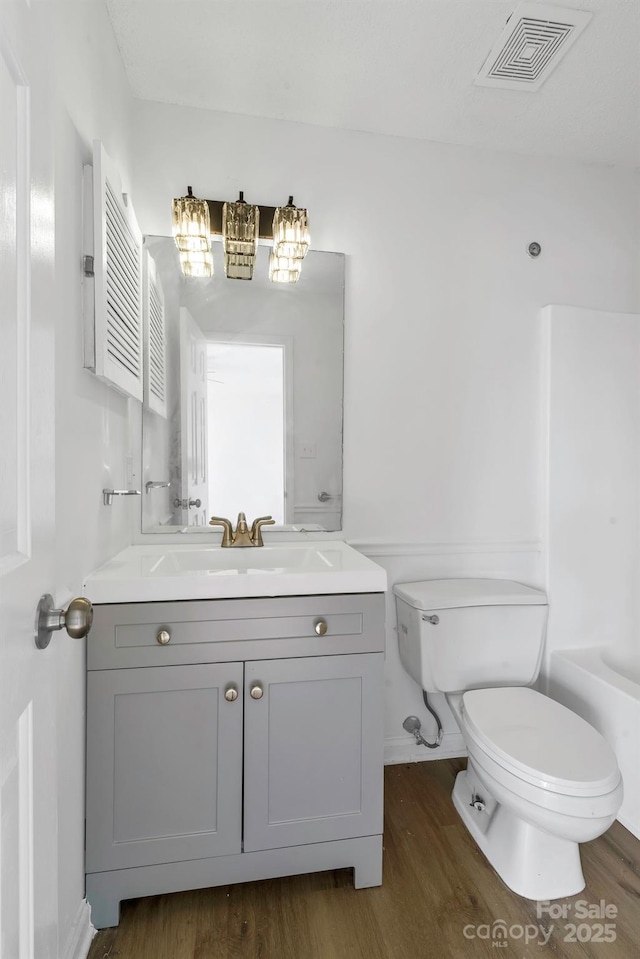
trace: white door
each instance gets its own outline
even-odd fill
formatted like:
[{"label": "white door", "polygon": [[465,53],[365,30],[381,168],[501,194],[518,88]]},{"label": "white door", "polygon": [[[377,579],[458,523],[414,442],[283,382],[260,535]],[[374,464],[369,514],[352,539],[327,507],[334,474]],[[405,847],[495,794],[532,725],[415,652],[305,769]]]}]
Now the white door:
[{"label": "white door", "polygon": [[40,35],[38,5],[21,2],[0,3],[0,341],[0,939],[1,959],[53,959],[57,954],[57,821],[55,643],[47,650],[36,650],[33,633],[35,611],[41,593],[51,592],[54,582],[54,305],[54,228],[53,145],[48,94],[46,37]]},{"label": "white door", "polygon": [[182,524],[205,526],[209,520],[207,503],[208,489],[207,466],[208,459],[207,412],[208,403],[207,388],[207,340],[186,307],[180,309],[180,357],[182,428]]}]

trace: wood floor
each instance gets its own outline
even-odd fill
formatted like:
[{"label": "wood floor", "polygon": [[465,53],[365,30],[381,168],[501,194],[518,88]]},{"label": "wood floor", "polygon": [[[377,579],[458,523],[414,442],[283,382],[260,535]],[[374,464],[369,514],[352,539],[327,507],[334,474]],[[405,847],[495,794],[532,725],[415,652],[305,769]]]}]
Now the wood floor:
[{"label": "wood floor", "polygon": [[[640,954],[640,842],[616,822],[604,837],[581,847],[587,887],[579,896],[558,902],[567,906],[566,918],[536,917],[536,904],[518,897],[505,887],[477,849],[456,815],[450,797],[456,772],[466,764],[464,759],[386,767],[384,883],[379,888],[354,890],[350,870],[235,885],[131,901],[123,904],[120,926],[97,934],[88,959],[433,959],[468,957],[563,959],[577,957],[636,959]],[[617,908],[617,917],[600,919],[573,917],[578,900]],[[495,920],[505,921],[506,939],[483,938],[496,932]]]}]

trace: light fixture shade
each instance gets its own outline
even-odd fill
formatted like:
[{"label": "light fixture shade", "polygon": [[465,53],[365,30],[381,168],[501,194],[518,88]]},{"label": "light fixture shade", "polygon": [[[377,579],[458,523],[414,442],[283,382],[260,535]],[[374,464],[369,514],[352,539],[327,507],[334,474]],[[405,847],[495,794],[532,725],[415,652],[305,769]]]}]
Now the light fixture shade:
[{"label": "light fixture shade", "polygon": [[210,237],[211,233],[209,207],[207,202],[193,196],[192,188],[188,186],[188,195],[180,198],[175,198],[172,205],[173,219],[173,234],[178,250],[186,252],[192,251],[197,252],[210,250]]},{"label": "light fixture shade", "polygon": [[298,258],[294,258],[279,256],[272,251],[269,260],[269,278],[272,282],[285,283],[296,283],[300,276],[302,261]]},{"label": "light fixture shade", "polygon": [[297,208],[293,203],[293,197],[290,196],[287,206],[276,208],[273,220],[273,243],[274,253],[279,257],[301,259],[305,257],[309,249],[310,241],[307,210],[303,208]]},{"label": "light fixture shade", "polygon": [[222,223],[223,245],[224,252],[230,254],[239,254],[245,256],[255,256],[257,248],[259,233],[259,206],[246,203],[241,192],[237,202],[227,202],[223,203]]},{"label": "light fixture shade", "polygon": [[253,276],[253,272],[255,263],[255,254],[248,255],[233,253],[224,253],[224,266],[226,278],[237,279],[251,280]]},{"label": "light fixture shade", "polygon": [[211,277],[214,271],[213,266],[213,258],[210,250],[202,251],[180,251],[180,263],[183,274],[188,277],[201,278]]},{"label": "light fixture shade", "polygon": [[222,214],[222,228],[225,272],[226,278],[252,280],[259,235],[259,206],[247,204],[241,191],[237,202],[224,202]]}]

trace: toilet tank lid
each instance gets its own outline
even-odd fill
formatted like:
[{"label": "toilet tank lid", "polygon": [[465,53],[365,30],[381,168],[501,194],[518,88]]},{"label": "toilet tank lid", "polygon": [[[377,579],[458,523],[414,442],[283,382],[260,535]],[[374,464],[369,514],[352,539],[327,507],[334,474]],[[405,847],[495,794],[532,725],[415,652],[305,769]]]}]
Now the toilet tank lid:
[{"label": "toilet tank lid", "polygon": [[545,605],[548,599],[543,591],[509,580],[464,578],[466,579],[442,579],[396,584],[393,588],[395,595],[417,609],[432,610],[479,606],[532,605]]}]

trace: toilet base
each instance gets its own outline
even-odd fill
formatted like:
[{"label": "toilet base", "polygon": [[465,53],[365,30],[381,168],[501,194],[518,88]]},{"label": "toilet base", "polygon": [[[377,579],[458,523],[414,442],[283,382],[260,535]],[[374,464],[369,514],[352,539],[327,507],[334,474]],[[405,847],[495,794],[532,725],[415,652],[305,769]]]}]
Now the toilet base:
[{"label": "toilet base", "polygon": [[[494,799],[475,773],[470,762],[469,767],[457,775],[452,797],[455,807],[478,846],[505,884],[519,895],[531,900],[551,900],[575,895],[584,889],[585,883],[582,871],[578,843],[559,838],[530,824],[516,815]],[[485,809],[474,808],[473,802],[481,800]]]}]

